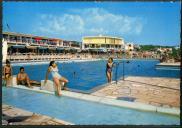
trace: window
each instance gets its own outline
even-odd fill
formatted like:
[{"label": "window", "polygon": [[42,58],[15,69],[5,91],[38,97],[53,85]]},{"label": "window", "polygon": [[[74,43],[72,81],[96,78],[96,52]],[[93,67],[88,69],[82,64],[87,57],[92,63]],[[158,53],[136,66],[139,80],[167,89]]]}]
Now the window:
[{"label": "window", "polygon": [[101,47],[105,47],[105,45],[103,44],[101,44]]}]

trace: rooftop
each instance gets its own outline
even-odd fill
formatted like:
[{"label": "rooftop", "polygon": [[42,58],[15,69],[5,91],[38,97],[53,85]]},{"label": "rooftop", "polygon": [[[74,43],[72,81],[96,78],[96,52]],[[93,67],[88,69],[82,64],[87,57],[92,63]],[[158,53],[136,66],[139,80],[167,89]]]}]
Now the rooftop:
[{"label": "rooftop", "polygon": [[30,34],[26,34],[14,32],[3,32],[3,34],[7,34],[19,36],[33,37],[38,38],[48,39],[57,40],[62,40],[64,39],[56,38],[48,37],[42,36],[38,36]]},{"label": "rooftop", "polygon": [[124,39],[122,38],[109,36],[98,35],[100,36],[87,36],[83,37],[83,39],[86,38],[110,38],[122,40]]}]

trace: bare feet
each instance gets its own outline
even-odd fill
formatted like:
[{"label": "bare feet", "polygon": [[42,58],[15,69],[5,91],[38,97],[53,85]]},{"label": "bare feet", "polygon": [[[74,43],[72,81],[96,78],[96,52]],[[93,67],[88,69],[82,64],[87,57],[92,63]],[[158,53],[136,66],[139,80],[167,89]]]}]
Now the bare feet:
[{"label": "bare feet", "polygon": [[58,93],[58,96],[62,96],[62,94],[60,93]]},{"label": "bare feet", "polygon": [[28,88],[33,88],[33,86],[28,86]]},{"label": "bare feet", "polygon": [[55,93],[56,96],[62,96],[61,91],[58,92],[57,90]]}]

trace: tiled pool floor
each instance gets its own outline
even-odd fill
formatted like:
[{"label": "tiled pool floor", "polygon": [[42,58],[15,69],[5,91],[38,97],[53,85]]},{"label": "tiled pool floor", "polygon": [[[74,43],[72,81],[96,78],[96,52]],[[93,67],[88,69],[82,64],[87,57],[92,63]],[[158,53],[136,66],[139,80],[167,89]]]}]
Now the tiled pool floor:
[{"label": "tiled pool floor", "polygon": [[153,105],[155,106],[166,107],[170,108],[171,107],[180,107],[180,79],[169,78],[149,77],[134,77],[130,76],[126,78],[125,77],[125,81],[120,80],[117,84],[115,83],[113,83],[102,88],[93,93],[92,94],[92,95],[109,97],[121,99],[132,99],[132,101],[136,102],[140,102]]}]

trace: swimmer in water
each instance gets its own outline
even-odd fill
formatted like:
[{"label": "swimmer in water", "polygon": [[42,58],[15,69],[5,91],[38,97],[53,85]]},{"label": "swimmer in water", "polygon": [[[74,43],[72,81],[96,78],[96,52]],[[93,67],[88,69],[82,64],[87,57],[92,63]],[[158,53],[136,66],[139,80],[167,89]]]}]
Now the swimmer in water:
[{"label": "swimmer in water", "polygon": [[73,77],[75,78],[76,74],[75,70],[73,73]]}]

